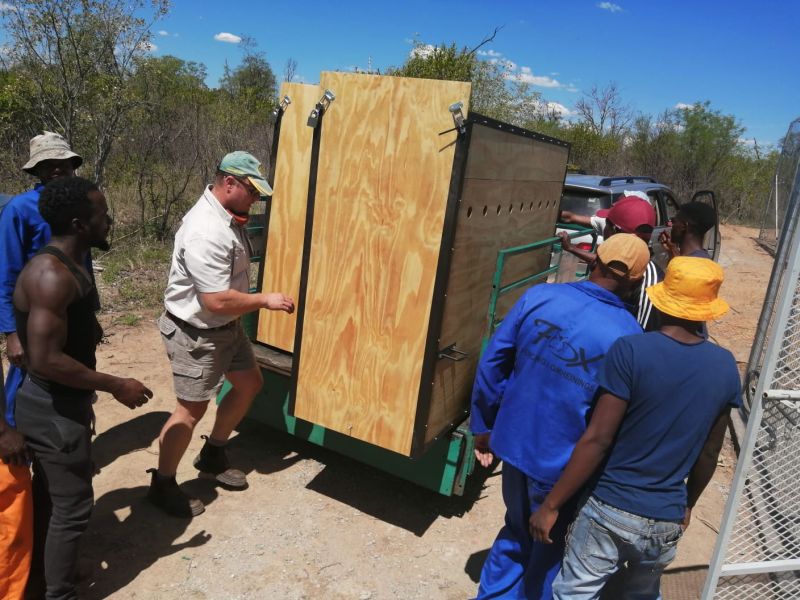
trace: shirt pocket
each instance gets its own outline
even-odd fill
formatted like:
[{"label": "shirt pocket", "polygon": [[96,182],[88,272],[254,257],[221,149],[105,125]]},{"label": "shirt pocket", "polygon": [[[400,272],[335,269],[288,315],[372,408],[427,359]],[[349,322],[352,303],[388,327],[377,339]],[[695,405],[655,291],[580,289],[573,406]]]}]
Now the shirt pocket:
[{"label": "shirt pocket", "polygon": [[249,280],[250,256],[246,248],[238,241],[234,244],[232,260],[232,276],[231,280],[234,281],[239,277],[243,276]]}]

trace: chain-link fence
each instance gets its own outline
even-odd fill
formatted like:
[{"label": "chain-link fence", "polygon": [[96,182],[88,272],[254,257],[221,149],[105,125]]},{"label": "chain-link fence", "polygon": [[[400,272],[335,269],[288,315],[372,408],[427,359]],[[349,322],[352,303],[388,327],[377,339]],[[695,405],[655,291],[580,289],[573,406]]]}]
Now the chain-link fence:
[{"label": "chain-link fence", "polygon": [[776,187],[779,203],[786,210],[779,218],[781,230],[775,246],[776,259],[747,372],[745,385],[749,417],[732,488],[703,595],[704,600],[735,600],[800,599],[800,439],[800,235],[797,228],[800,196],[800,121],[795,121],[790,128],[789,135],[796,136],[786,143],[778,171],[791,172],[791,180],[784,182],[779,172]]},{"label": "chain-link fence", "polygon": [[788,202],[800,155],[800,119],[796,119],[789,127],[782,144],[782,152],[776,170],[769,199],[764,207],[758,239],[759,243],[774,255],[777,248],[777,241],[783,226],[783,221],[788,212]]}]

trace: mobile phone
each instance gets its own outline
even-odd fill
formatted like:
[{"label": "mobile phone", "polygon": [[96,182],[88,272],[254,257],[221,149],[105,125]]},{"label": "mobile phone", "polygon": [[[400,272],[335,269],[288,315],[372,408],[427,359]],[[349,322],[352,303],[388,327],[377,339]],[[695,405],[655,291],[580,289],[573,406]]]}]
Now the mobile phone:
[{"label": "mobile phone", "polygon": [[665,269],[670,257],[667,251],[660,242],[661,235],[665,233],[669,236],[671,231],[671,226],[659,226],[654,228],[650,240],[649,245],[653,262],[664,271]]}]

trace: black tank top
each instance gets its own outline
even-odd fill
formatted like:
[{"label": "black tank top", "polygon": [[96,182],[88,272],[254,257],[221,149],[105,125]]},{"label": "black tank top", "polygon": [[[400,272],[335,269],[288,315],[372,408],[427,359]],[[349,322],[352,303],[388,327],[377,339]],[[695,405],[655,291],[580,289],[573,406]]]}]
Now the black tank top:
[{"label": "black tank top", "polygon": [[[54,256],[68,268],[78,283],[79,295],[67,308],[67,336],[63,349],[64,353],[92,370],[96,368],[95,350],[102,337],[102,329],[94,314],[97,303],[97,291],[93,283],[70,258],[57,248],[45,245],[36,255],[47,254]],[[74,388],[53,382],[30,371],[29,376],[32,381],[55,396],[87,396],[92,390]],[[15,314],[18,335],[23,348],[27,349],[27,327],[28,313],[20,311],[15,307]]]}]

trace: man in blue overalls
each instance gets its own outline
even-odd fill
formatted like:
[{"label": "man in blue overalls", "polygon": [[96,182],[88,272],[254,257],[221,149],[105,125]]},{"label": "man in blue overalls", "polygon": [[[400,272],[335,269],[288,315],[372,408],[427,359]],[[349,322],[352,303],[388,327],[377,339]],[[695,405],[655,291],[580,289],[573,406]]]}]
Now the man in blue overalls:
[{"label": "man in blue overalls", "polygon": [[30,159],[21,169],[40,180],[32,189],[11,199],[0,214],[0,254],[4,259],[0,264],[0,331],[6,335],[7,354],[10,366],[5,383],[6,399],[5,421],[11,426],[15,425],[14,410],[16,392],[24,378],[24,353],[16,332],[12,298],[17,279],[24,266],[51,238],[50,227],[41,216],[38,209],[39,196],[45,184],[57,178],[72,176],[83,161],[82,157],[72,151],[65,139],[59,134],[46,131],[30,140]]},{"label": "man in blue overalls", "polygon": [[553,544],[534,543],[527,523],[562,472],[577,441],[585,431],[590,407],[597,391],[596,372],[608,348],[618,337],[641,332],[640,326],[620,299],[640,280],[650,259],[647,244],[633,234],[616,234],[600,246],[587,282],[537,285],[524,294],[501,323],[479,362],[472,398],[471,428],[475,436],[476,456],[483,465],[491,464],[494,455],[503,460],[503,496],[506,507],[505,525],[498,534],[483,567],[477,599],[496,598],[551,599],[551,585],[560,568],[567,525],[573,516],[565,509],[551,536]]},{"label": "man in blue overalls", "polygon": [[[12,297],[18,277],[25,265],[51,238],[50,227],[41,216],[38,206],[40,195],[46,183],[62,177],[71,177],[83,161],[82,157],[72,151],[66,139],[56,133],[46,131],[30,140],[30,159],[21,169],[40,180],[31,190],[13,197],[0,211],[0,279],[0,331],[6,336],[6,350],[10,366],[5,382],[6,399],[3,416],[5,423],[12,429],[16,427],[15,409],[17,392],[25,377],[25,354],[16,331]],[[20,475],[12,484],[3,486],[3,503],[30,503],[31,481],[29,476]],[[43,548],[36,546],[34,550],[28,593],[34,596],[43,591],[44,582],[42,570]],[[30,524],[25,519],[6,519],[4,525],[9,528],[18,527],[16,531],[8,530],[9,539],[18,539],[29,548],[31,542]],[[38,477],[33,482],[35,506],[45,497],[47,484]],[[87,252],[87,270],[92,277],[91,257]],[[99,310],[99,299],[94,291],[93,307]],[[33,509],[40,515],[47,513],[41,505]]]}]

